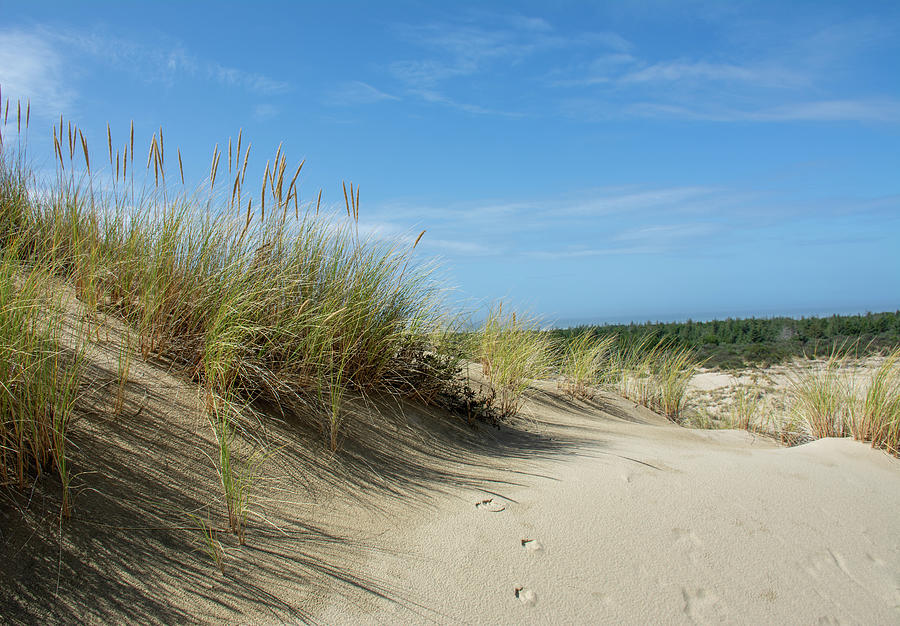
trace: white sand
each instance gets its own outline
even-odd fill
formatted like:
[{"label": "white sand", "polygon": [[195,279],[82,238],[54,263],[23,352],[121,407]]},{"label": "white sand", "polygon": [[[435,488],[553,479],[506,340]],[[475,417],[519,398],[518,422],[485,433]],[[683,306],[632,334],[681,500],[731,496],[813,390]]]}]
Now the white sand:
[{"label": "white sand", "polygon": [[549,435],[584,437],[578,450],[532,462],[510,461],[504,474],[520,486],[497,486],[492,494],[465,488],[437,500],[432,507],[400,508],[391,515],[365,521],[369,538],[380,547],[357,566],[361,574],[402,592],[389,601],[366,593],[336,596],[319,607],[314,618],[325,623],[797,623],[900,624],[900,461],[851,440],[823,440],[789,450],[739,431],[696,431],[679,428],[624,401],[608,398],[607,412],[586,406],[565,410],[545,404],[537,407],[538,425]]}]

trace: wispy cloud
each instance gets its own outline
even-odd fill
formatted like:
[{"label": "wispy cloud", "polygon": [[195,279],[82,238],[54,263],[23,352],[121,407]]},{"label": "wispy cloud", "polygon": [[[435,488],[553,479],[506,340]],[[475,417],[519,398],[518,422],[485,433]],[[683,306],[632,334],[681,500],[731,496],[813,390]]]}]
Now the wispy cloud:
[{"label": "wispy cloud", "polygon": [[715,58],[694,57],[656,58],[636,47],[616,53],[601,51],[594,58],[548,74],[546,84],[569,91],[560,101],[560,109],[564,114],[587,121],[604,121],[625,117],[647,117],[729,122],[734,121],[776,122],[799,121],[857,121],[897,123],[900,119],[897,100],[888,96],[882,85],[872,84],[867,93],[843,86],[849,76],[848,61],[877,48],[878,42],[890,41],[890,29],[866,19],[780,33],[781,39],[759,34],[759,27],[717,53]]},{"label": "wispy cloud", "polygon": [[533,250],[525,251],[523,255],[542,260],[553,260],[574,259],[596,257],[637,255],[644,254],[656,254],[664,251],[664,249],[658,247],[644,246],[629,246],[625,247],[595,248],[571,248],[555,250]]},{"label": "wispy cloud", "polygon": [[639,228],[626,230],[616,235],[614,239],[620,241],[640,241],[645,242],[668,243],[707,236],[720,230],[718,225],[706,222],[696,222],[694,223],[664,224],[656,224]]},{"label": "wispy cloud", "polygon": [[265,95],[275,95],[287,92],[292,87],[288,83],[254,71],[224,65],[216,61],[202,58],[192,53],[180,42],[164,41],[153,45],[100,32],[85,33],[66,31],[45,31],[49,39],[91,56],[97,61],[136,75],[145,81],[169,83],[185,78],[205,80],[222,86],[254,92]]},{"label": "wispy cloud", "polygon": [[65,71],[64,57],[53,45],[44,38],[35,33],[18,30],[0,31],[0,87],[6,96],[31,101],[33,108],[37,114],[54,115],[68,108],[77,95],[74,87],[70,82],[71,74]]},{"label": "wispy cloud", "polygon": [[799,202],[792,195],[719,186],[691,185],[666,187],[628,186],[585,189],[578,192],[525,200],[485,201],[442,206],[411,203],[382,205],[370,208],[381,232],[393,236],[406,232],[410,243],[422,227],[429,230],[418,247],[423,254],[438,254],[460,259],[487,257],[564,263],[577,260],[662,255],[689,258],[729,255],[737,247],[752,247],[776,232],[794,242],[798,233],[815,233],[825,242],[846,236],[851,219],[860,236],[872,238],[873,229],[865,224],[884,223],[883,215],[897,215],[898,201],[897,195],[868,198],[820,198],[813,202]]},{"label": "wispy cloud", "polygon": [[775,66],[765,66],[753,64],[715,63],[704,61],[683,61],[661,62],[630,71],[618,80],[623,83],[725,82],[744,83],[774,87],[796,87],[809,84],[809,78],[802,73]]},{"label": "wispy cloud", "polygon": [[[793,102],[777,106],[743,110],[713,103],[701,104],[692,107],[683,105],[654,102],[637,102],[626,107],[622,112],[627,115],[642,117],[677,118],[700,121],[731,122],[745,121],[772,122],[804,121],[811,122],[844,121],[854,121],[900,123],[900,100],[888,99],[873,99],[871,100],[830,100]],[[595,110],[598,116],[604,115],[603,109]],[[610,116],[607,108],[605,116]],[[581,106],[589,103],[582,101]],[[586,114],[591,111],[583,110]]]},{"label": "wispy cloud", "polygon": [[434,239],[423,238],[421,244],[423,248],[432,248],[440,251],[467,256],[494,256],[505,254],[506,250],[502,247],[496,244],[479,243],[468,240]]},{"label": "wispy cloud", "polygon": [[25,30],[0,30],[0,86],[19,97],[30,98],[36,111],[56,115],[74,103],[78,95],[76,81],[103,66],[110,67],[149,83],[173,84],[180,80],[199,80],[261,95],[278,95],[291,90],[290,84],[253,71],[232,67],[191,54],[181,43],[167,42],[148,44],[100,32],[87,32],[38,27]]},{"label": "wispy cloud", "polygon": [[900,100],[892,99],[872,99],[870,100],[827,100],[811,102],[799,102],[760,111],[755,114],[757,118],[762,120],[783,121],[803,120],[824,121],[858,120],[888,122],[896,123],[900,122]]},{"label": "wispy cloud", "polygon": [[254,106],[253,111],[253,118],[260,120],[264,120],[271,119],[277,116],[280,112],[279,108],[274,105],[267,103],[262,103]]},{"label": "wispy cloud", "polygon": [[438,91],[425,89],[411,89],[408,93],[415,95],[419,97],[426,102],[440,104],[469,113],[481,115],[490,115],[514,118],[523,116],[523,114],[518,112],[504,111],[481,106],[480,105],[457,101]]},{"label": "wispy cloud", "polygon": [[[406,87],[406,93],[425,102],[444,105],[473,114],[521,116],[521,112],[510,111],[510,107],[481,102],[474,103],[457,96],[456,81],[465,78],[468,83],[484,81],[487,88],[481,92],[491,92],[490,86],[495,84],[495,71],[527,73],[531,61],[543,53],[580,47],[601,46],[622,54],[632,45],[618,34],[605,32],[563,36],[556,31],[551,23],[544,19],[515,14],[510,15],[492,15],[491,19],[475,24],[466,21],[397,26],[396,31],[401,38],[422,52],[414,59],[403,59],[392,62],[388,68],[390,74]],[[489,28],[481,23],[491,23]]]},{"label": "wispy cloud", "polygon": [[360,81],[350,81],[341,84],[326,97],[326,103],[341,106],[349,106],[373,103],[387,101],[396,101],[401,99],[397,96],[392,95],[378,89],[370,84]]}]

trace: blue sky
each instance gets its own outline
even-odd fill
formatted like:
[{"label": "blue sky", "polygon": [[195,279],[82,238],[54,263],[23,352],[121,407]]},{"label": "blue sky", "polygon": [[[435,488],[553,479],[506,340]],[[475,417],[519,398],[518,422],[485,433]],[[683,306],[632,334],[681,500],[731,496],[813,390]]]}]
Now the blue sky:
[{"label": "blue sky", "polygon": [[31,153],[38,168],[50,163],[49,128],[60,113],[78,123],[96,147],[105,143],[106,122],[123,141],[131,119],[144,146],[159,125],[184,154],[188,178],[202,179],[214,147],[242,129],[254,146],[252,166],[260,171],[282,141],[290,160],[305,160],[300,199],[312,199],[322,187],[326,203],[343,206],[342,180],[361,186],[361,226],[380,237],[410,237],[427,228],[417,254],[440,258],[454,300],[473,310],[500,297],[552,321],[675,319],[731,315],[809,314],[900,309],[900,4],[893,2],[492,2],[273,3],[0,2],[0,85],[4,96],[30,98],[32,105]]}]

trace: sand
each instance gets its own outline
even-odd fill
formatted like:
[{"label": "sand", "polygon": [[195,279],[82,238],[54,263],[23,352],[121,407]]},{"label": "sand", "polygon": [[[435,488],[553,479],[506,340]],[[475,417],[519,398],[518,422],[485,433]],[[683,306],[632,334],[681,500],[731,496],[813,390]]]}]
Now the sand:
[{"label": "sand", "polygon": [[[576,450],[531,464],[521,486],[490,493],[469,489],[386,530],[382,540],[396,552],[368,560],[363,570],[408,591],[406,603],[360,598],[358,603],[334,602],[319,614],[326,623],[376,623],[424,619],[450,623],[895,623],[900,617],[900,470],[898,461],[851,440],[822,440],[788,450],[739,431],[689,431],[609,398],[608,409],[552,411],[545,405],[540,411],[547,434],[577,432],[585,441]],[[504,508],[496,512],[476,506],[487,498]]]},{"label": "sand", "polygon": [[[568,400],[549,383],[532,392],[526,417],[498,430],[482,425],[477,431],[414,407],[379,407],[382,420],[350,432],[337,457],[295,443],[303,426],[289,422],[267,426],[265,438],[279,449],[258,486],[245,547],[223,533],[225,575],[216,571],[186,513],[220,516],[215,473],[209,463],[209,426],[194,415],[195,391],[141,363],[135,377],[155,375],[157,384],[180,391],[174,397],[146,398],[138,387],[122,419],[80,423],[75,464],[79,474],[75,516],[59,530],[53,514],[53,483],[44,480],[29,494],[5,495],[0,512],[0,613],[8,623],[109,622],[374,623],[842,623],[897,624],[900,612],[900,460],[851,440],[821,440],[791,449],[743,431],[705,431],[682,428],[615,396],[603,395],[590,402]],[[155,445],[152,463],[145,451]]]}]

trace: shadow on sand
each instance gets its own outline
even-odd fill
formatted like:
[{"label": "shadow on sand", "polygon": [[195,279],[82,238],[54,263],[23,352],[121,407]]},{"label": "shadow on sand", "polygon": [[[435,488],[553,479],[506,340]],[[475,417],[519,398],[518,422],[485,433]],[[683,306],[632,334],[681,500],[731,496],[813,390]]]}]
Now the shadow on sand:
[{"label": "shadow on sand", "polygon": [[390,516],[393,506],[428,506],[434,495],[463,487],[492,493],[517,483],[509,477],[527,473],[528,463],[584,444],[577,434],[547,437],[514,423],[496,428],[484,423],[471,427],[459,418],[409,403],[353,400],[340,451],[330,454],[317,427],[308,420],[272,415],[243,427],[273,453],[258,484],[255,512],[248,525],[246,546],[240,546],[229,532],[216,533],[226,555],[223,574],[206,553],[198,518],[220,529],[226,524],[218,474],[213,463],[215,444],[208,424],[199,415],[196,390],[155,364],[137,363],[122,412],[114,417],[106,410],[114,387],[115,367],[94,363],[79,420],[71,427],[73,516],[59,522],[59,481],[44,474],[26,491],[0,486],[0,611],[6,620],[19,623],[122,622],[159,623],[229,621],[311,621],[315,607],[327,597],[359,598],[359,591],[398,603],[425,618],[431,612],[388,582],[354,575],[354,564],[368,552],[381,550],[377,542],[352,540],[333,524],[317,523],[317,510],[334,500]]}]

